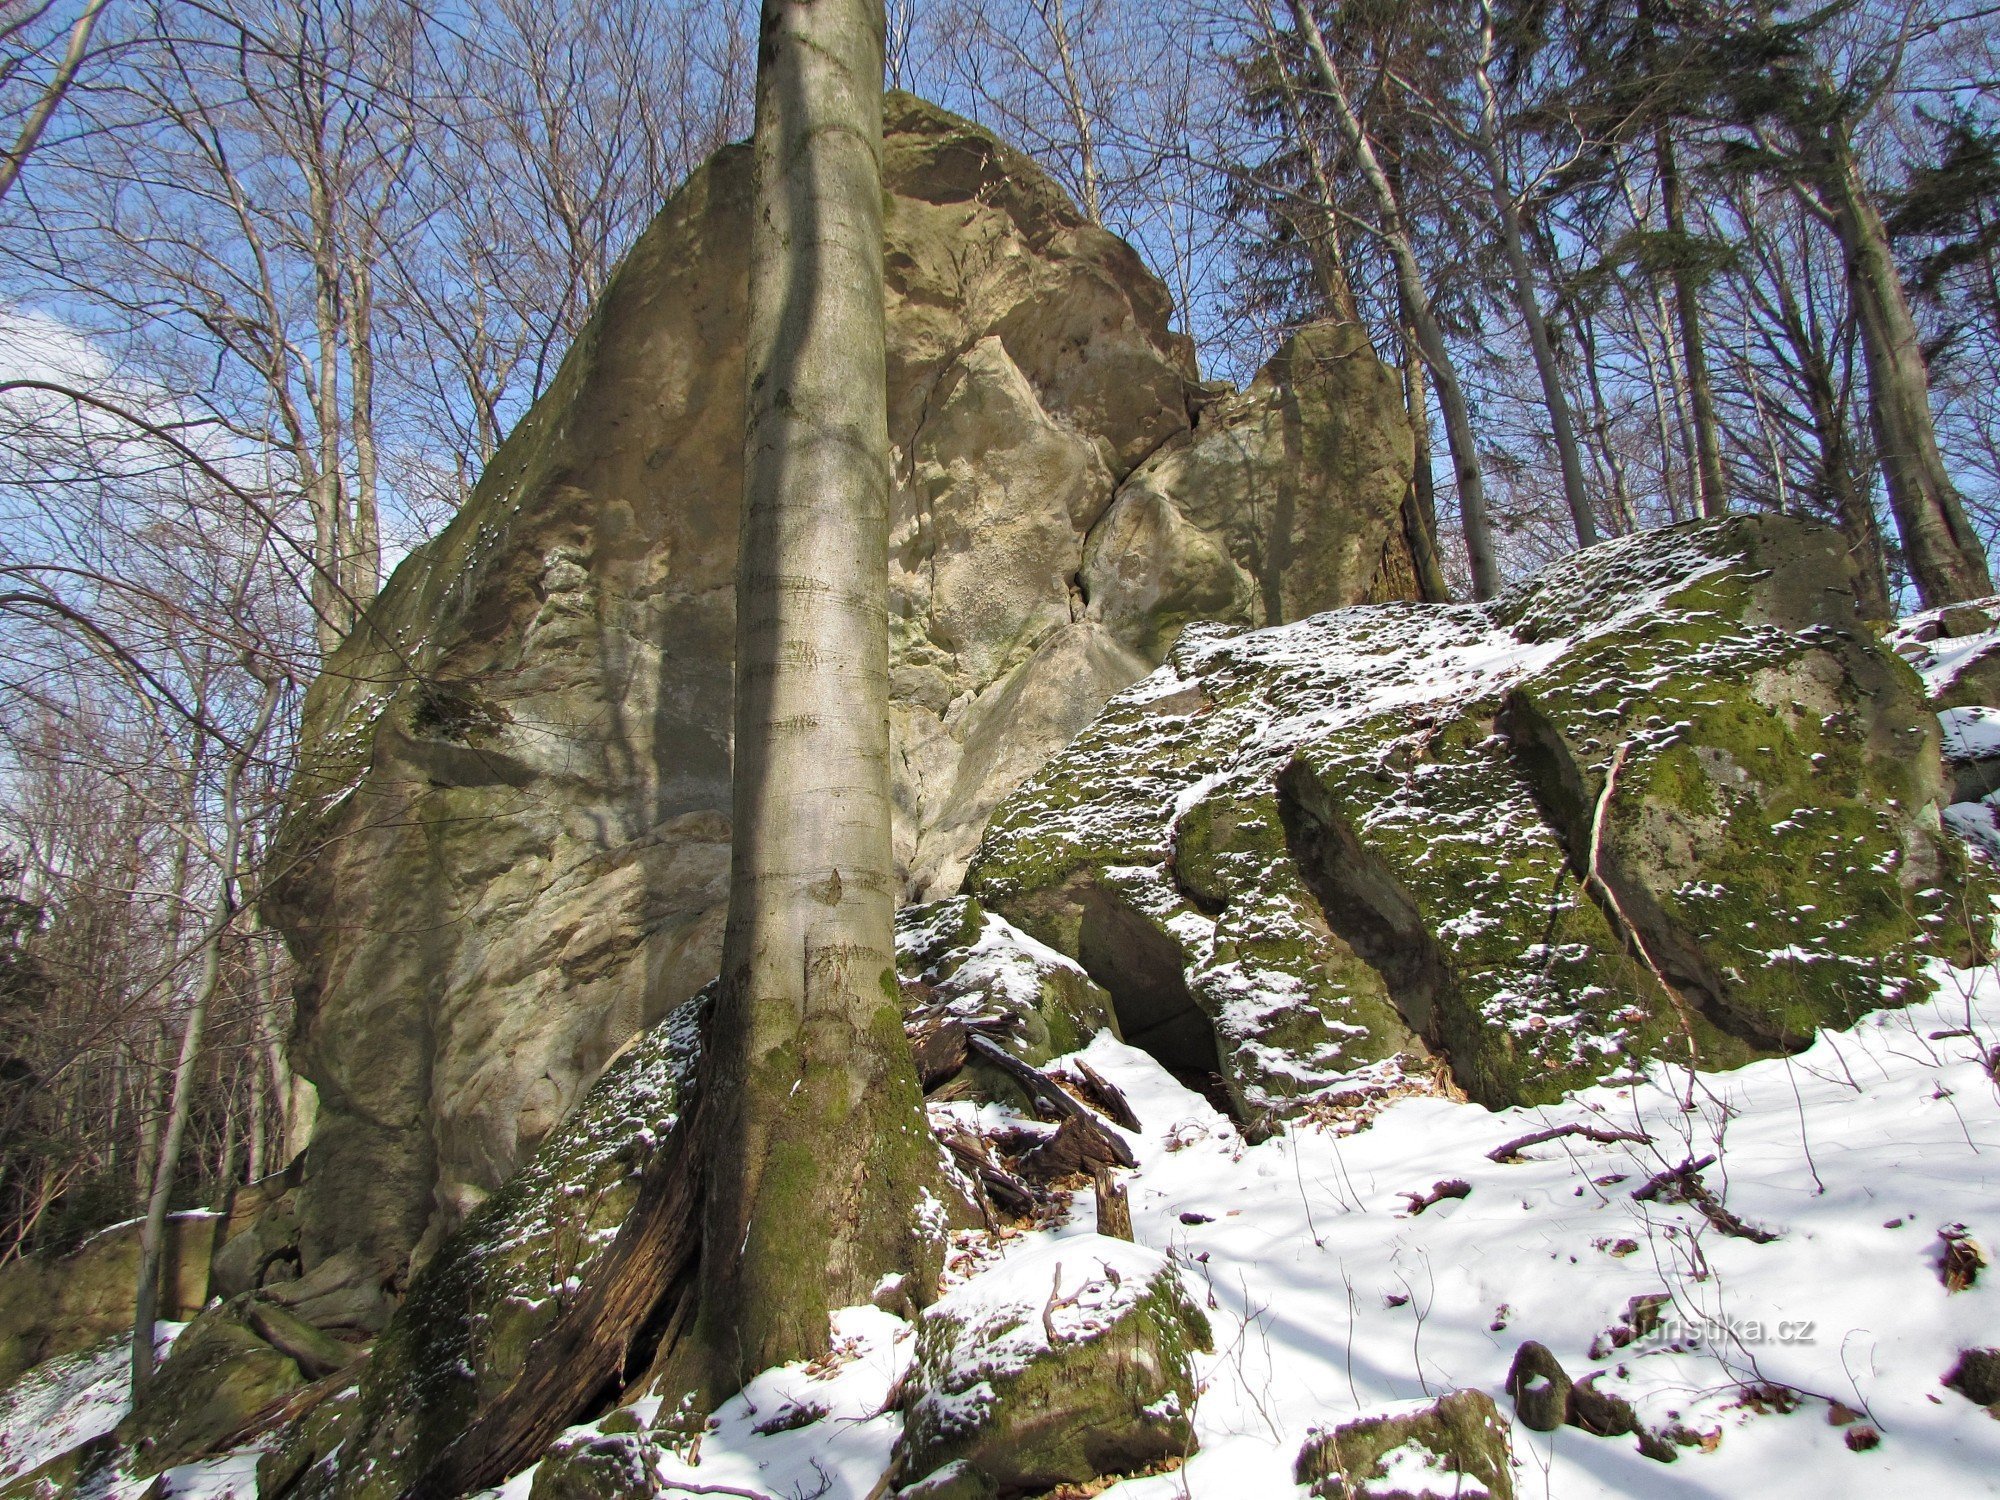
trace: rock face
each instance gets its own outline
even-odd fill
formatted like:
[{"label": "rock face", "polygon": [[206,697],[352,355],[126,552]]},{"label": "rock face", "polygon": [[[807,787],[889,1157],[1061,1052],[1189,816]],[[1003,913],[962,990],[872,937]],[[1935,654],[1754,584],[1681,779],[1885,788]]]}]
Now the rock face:
[{"label": "rock face", "polygon": [[634,1211],[647,1168],[673,1132],[698,1049],[699,1000],[684,1005],[619,1058],[524,1168],[457,1230],[419,1275],[373,1350],[351,1409],[325,1446],[339,1445],[331,1457],[315,1457],[298,1493],[308,1496],[393,1497],[404,1493],[525,1375],[539,1343],[551,1336],[576,1294],[612,1250],[616,1235]]},{"label": "rock face", "polygon": [[[83,1349],[132,1329],[141,1225],[136,1221],[102,1231],[65,1256],[32,1256],[0,1268],[0,1388],[40,1362]],[[198,1212],[171,1215],[162,1249],[160,1317],[172,1320],[192,1317],[207,1301],[217,1222],[214,1214]]]},{"label": "rock face", "polygon": [[[268,903],[301,963],[299,1059],[323,1104],[298,1211],[305,1271],[343,1249],[386,1277],[424,1256],[523,1161],[617,1047],[708,981],[717,967],[726,875],[733,578],[740,467],[748,152],[731,147],[696,174],[629,253],[547,393],[502,447],[462,515],[402,566],[307,699],[302,771],[275,865],[288,871]],[[897,853],[912,900],[952,894],[992,807],[1088,721],[1105,699],[1155,666],[1180,623],[1200,612],[1258,625],[1384,593],[1410,572],[1398,521],[1411,445],[1392,376],[1340,335],[1314,332],[1280,355],[1245,395],[1219,398],[1197,383],[1189,344],[1168,329],[1168,298],[1127,245],[1084,221],[1033,165],[962,122],[900,94],[890,98],[886,155],[890,421],[896,459],[891,571]]]},{"label": "rock face", "polygon": [[1194,1451],[1192,1352],[1210,1346],[1208,1323],[1181,1288],[1176,1269],[1158,1252],[1098,1236],[1078,1236],[1027,1251],[928,1308],[919,1324],[915,1362],[906,1390],[902,1467],[920,1494],[929,1479],[976,1486],[980,1478],[1001,1494],[1036,1493],[1189,1455]]},{"label": "rock face", "polygon": [[1491,1105],[1538,1102],[1691,1050],[1710,1068],[1801,1047],[1814,1030],[1917,994],[1923,962],[1983,945],[1957,842],[1940,836],[1938,729],[1915,676],[1859,622],[1832,533],[1761,515],[1645,533],[1578,554],[1486,606],[1371,606],[1250,634],[1194,626],[1159,672],[1127,691],[995,815],[969,881],[980,903],[1076,960],[1113,995],[1125,1036],[1183,1072],[1219,1072],[1245,1116],[1293,1110],[1315,1097],[1389,1087],[1442,1066],[1466,1092]]}]

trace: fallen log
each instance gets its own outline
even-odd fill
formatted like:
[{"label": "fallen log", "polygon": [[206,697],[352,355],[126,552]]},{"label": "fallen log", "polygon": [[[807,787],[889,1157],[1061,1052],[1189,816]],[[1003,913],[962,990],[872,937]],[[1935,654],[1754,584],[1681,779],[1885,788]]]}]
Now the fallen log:
[{"label": "fallen log", "polygon": [[576,1300],[537,1342],[521,1371],[413,1481],[400,1500],[444,1500],[495,1486],[535,1461],[563,1429],[578,1420],[591,1399],[621,1377],[634,1337],[676,1284],[692,1273],[700,1244],[698,1167],[693,1150],[693,1109],[684,1109],[647,1169],[631,1212]]},{"label": "fallen log", "polygon": [[1118,1166],[1133,1167],[1137,1163],[1125,1141],[1099,1124],[1091,1111],[1043,1072],[1017,1059],[987,1038],[971,1032],[967,1037],[969,1051],[1016,1081],[1059,1122],[1073,1123],[1077,1133],[1101,1142],[1101,1150]]},{"label": "fallen log", "polygon": [[1080,1075],[1083,1091],[1114,1123],[1127,1130],[1138,1132],[1141,1128],[1139,1120],[1122,1091],[1105,1079],[1080,1056],[1072,1060]]}]

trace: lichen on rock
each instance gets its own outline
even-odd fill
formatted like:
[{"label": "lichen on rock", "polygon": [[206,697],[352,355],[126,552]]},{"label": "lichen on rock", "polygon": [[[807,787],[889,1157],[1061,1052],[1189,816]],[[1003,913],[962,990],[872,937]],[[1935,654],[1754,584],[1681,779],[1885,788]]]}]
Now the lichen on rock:
[{"label": "lichen on rock", "polygon": [[332,1461],[308,1472],[299,1493],[368,1497],[399,1497],[521,1374],[531,1353],[592,1275],[634,1207],[642,1177],[655,1156],[672,1140],[697,1056],[701,999],[685,1004],[621,1055],[523,1169],[466,1221],[418,1276],[378,1343],[360,1384],[351,1426]]}]

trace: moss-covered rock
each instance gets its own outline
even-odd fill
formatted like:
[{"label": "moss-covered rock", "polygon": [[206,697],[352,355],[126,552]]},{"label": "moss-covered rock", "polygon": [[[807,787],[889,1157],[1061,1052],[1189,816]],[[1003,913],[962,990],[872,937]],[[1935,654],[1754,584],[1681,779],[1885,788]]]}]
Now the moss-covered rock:
[{"label": "moss-covered rock", "polygon": [[1780,517],[1756,515],[1644,533],[1577,554],[1486,606],[1363,606],[1252,634],[1194,626],[1161,671],[1126,692],[995,815],[969,877],[978,900],[1077,961],[1112,994],[1127,1037],[1180,1068],[1199,1068],[1204,1045],[1246,1113],[1397,1083],[1444,1061],[1460,1087],[1490,1105],[1541,1102],[1669,1056],[1721,1067],[1803,1045],[1814,1029],[1917,996],[1930,958],[1968,959],[1987,939],[1957,842],[1940,833],[1938,734],[1916,678],[1855,616],[1843,552],[1830,531]]},{"label": "moss-covered rock", "polygon": [[1024,1253],[946,1296],[925,1312],[918,1330],[915,1360],[906,1388],[902,1472],[925,1477],[960,1461],[1005,1493],[1033,1493],[1186,1456],[1194,1450],[1192,1353],[1210,1347],[1208,1322],[1189,1299],[1170,1260],[1126,1241],[1074,1236]]},{"label": "moss-covered rock", "polygon": [[455,1232],[418,1276],[377,1344],[360,1382],[352,1423],[331,1463],[308,1470],[299,1494],[397,1497],[521,1374],[530,1353],[592,1273],[633,1208],[647,1167],[672,1134],[698,1051],[698,1025],[702,1000],[683,1006],[619,1057],[525,1167]]},{"label": "moss-covered rock", "polygon": [[[1120,1034],[1111,998],[1073,960],[1028,936],[965,896],[903,909],[897,916],[897,961],[902,978],[919,986],[926,1008],[960,1020],[987,1023],[981,1028],[1014,1055],[1036,1067],[1085,1046],[1100,1029]],[[988,1093],[1013,1099],[1017,1090],[994,1070],[975,1067],[971,1070]]]},{"label": "moss-covered rock", "polygon": [[288,1493],[310,1470],[327,1463],[354,1426],[358,1410],[357,1375],[350,1371],[346,1383],[332,1382],[324,1395],[279,1427],[266,1444],[257,1461],[257,1489],[260,1497],[275,1497]]},{"label": "moss-covered rock", "polygon": [[135,1407],[118,1429],[118,1440],[131,1449],[133,1471],[143,1477],[221,1450],[286,1397],[309,1383],[296,1360],[262,1338],[250,1324],[245,1304],[240,1300],[205,1311],[180,1334]]},{"label": "moss-covered rock", "polygon": [[660,1492],[658,1447],[642,1432],[576,1433],[557,1440],[538,1463],[528,1500],[646,1500]]},{"label": "moss-covered rock", "polygon": [[1415,1402],[1393,1412],[1372,1415],[1313,1432],[1302,1448],[1295,1466],[1296,1482],[1310,1486],[1315,1500],[1513,1500],[1509,1427],[1486,1392],[1461,1389],[1429,1403]]}]

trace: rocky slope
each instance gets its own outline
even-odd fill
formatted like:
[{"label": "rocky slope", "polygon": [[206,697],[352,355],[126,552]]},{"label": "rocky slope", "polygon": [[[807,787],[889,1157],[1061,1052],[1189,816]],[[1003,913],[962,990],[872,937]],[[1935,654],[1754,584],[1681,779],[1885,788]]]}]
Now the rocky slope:
[{"label": "rocky slope", "polygon": [[1723,1066],[1804,1046],[1815,1030],[1918,995],[1926,959],[1981,951],[1988,918],[1966,902],[1960,847],[1940,831],[1939,731],[1917,678],[1858,619],[1832,533],[1778,516],[1747,516],[1633,536],[1568,558],[1488,605],[1359,607],[1256,633],[1192,626],[1161,670],[1123,694],[994,817],[969,880],[982,903],[1074,959],[1111,993],[1127,1038],[1187,1075],[1219,1073],[1243,1120],[1446,1074],[1489,1105],[1541,1102],[1599,1080],[1629,1078],[1656,1056]]},{"label": "rocky slope", "polygon": [[[307,1270],[339,1254],[391,1285],[522,1163],[618,1047],[704,984],[717,966],[726,870],[731,626],[740,458],[747,153],[731,147],[699,170],[627,256],[549,391],[504,445],[462,515],[401,567],[308,698],[304,758],[268,910],[300,959],[298,1062],[319,1088],[322,1108],[299,1205]],[[1084,221],[1032,164],[961,121],[906,96],[891,97],[887,146],[890,406],[896,477],[891,565],[897,854],[912,898],[950,895],[993,807],[1122,688],[1152,668],[1188,618],[1266,624],[1370,597],[1407,597],[1411,567],[1399,520],[1411,456],[1397,382],[1348,331],[1311,330],[1240,395],[1198,382],[1188,343],[1168,330],[1168,298],[1126,244]]]}]

